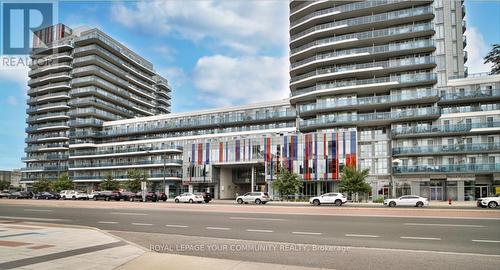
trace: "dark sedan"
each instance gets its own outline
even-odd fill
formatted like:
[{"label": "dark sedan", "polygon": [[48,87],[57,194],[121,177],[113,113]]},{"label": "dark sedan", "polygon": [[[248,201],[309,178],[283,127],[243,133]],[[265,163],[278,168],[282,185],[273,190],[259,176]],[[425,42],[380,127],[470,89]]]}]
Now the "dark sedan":
[{"label": "dark sedan", "polygon": [[33,196],[31,192],[22,191],[20,192],[14,192],[9,194],[8,197],[10,199],[31,199]]},{"label": "dark sedan", "polygon": [[110,191],[98,191],[98,193],[93,196],[93,200],[97,201],[98,200],[103,200],[108,201],[113,200],[118,201],[122,199],[120,192]]},{"label": "dark sedan", "polygon": [[59,194],[58,193],[50,192],[40,192],[36,194],[35,195],[35,199],[44,199],[48,200],[53,199],[59,200],[61,198]]}]

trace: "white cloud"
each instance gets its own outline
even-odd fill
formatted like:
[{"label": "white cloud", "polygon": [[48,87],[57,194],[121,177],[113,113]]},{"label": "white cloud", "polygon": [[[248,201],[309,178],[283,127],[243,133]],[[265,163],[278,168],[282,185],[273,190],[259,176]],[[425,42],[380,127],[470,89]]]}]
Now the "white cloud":
[{"label": "white cloud", "polygon": [[257,53],[259,49],[272,47],[278,45],[286,52],[288,37],[288,1],[190,1],[188,5],[183,1],[140,1],[127,7],[124,3],[116,3],[112,9],[112,17],[118,22],[130,28],[137,28],[144,32],[152,34],[169,34],[199,42],[207,40],[211,40],[220,45],[243,53]]},{"label": "white cloud", "polygon": [[167,79],[169,83],[174,89],[173,91],[175,92],[175,88],[180,86],[187,82],[189,79],[188,75],[185,72],[182,68],[176,67],[165,67],[167,68],[162,68],[158,70],[158,73]]},{"label": "white cloud", "polygon": [[467,46],[465,49],[468,53],[468,60],[465,64],[468,68],[468,72],[471,73],[490,72],[492,64],[491,63],[485,64],[483,58],[486,56],[490,49],[490,45],[486,43],[483,36],[477,28],[473,27],[468,27],[466,32],[467,40]]},{"label": "white cloud", "polygon": [[27,89],[28,75],[29,68],[26,66],[19,66],[15,67],[0,67],[0,81],[4,82],[4,81],[17,83],[23,86],[23,89]]},{"label": "white cloud", "polygon": [[199,90],[199,99],[207,101],[213,105],[213,107],[234,105],[287,98],[289,92],[288,87],[288,59],[285,57],[278,58],[262,56],[231,57],[219,55],[201,57],[196,64],[193,75],[193,81],[195,85]]},{"label": "white cloud", "polygon": [[7,100],[7,104],[14,106],[18,105],[19,103],[16,97],[12,96],[8,96],[6,102]]}]

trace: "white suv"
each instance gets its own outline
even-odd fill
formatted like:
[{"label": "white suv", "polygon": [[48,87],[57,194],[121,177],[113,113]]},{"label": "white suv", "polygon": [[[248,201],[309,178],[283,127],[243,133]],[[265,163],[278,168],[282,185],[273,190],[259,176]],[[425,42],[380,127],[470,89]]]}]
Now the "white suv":
[{"label": "white suv", "polygon": [[477,204],[478,207],[481,207],[486,208],[484,207],[494,208],[498,207],[500,204],[500,195],[495,195],[497,196],[487,197],[486,197],[478,199]]},{"label": "white suv", "polygon": [[317,206],[321,204],[335,204],[336,206],[340,206],[348,201],[347,200],[347,199],[343,194],[339,193],[326,193],[320,196],[310,198],[309,202],[312,204]]},{"label": "white suv", "polygon": [[64,190],[60,192],[61,199],[65,200],[67,199],[78,200],[76,199],[88,200],[89,196],[87,193],[81,191],[69,190]]},{"label": "white suv", "polygon": [[269,196],[267,192],[249,192],[245,194],[236,198],[236,202],[240,204],[252,202],[256,204],[265,204],[270,200]]}]

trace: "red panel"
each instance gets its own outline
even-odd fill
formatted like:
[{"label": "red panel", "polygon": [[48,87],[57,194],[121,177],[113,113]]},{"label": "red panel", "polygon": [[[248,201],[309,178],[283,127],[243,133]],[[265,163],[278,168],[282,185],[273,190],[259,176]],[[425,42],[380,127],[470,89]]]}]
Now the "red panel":
[{"label": "red panel", "polygon": [[223,142],[220,142],[219,145],[219,162],[223,162]]}]

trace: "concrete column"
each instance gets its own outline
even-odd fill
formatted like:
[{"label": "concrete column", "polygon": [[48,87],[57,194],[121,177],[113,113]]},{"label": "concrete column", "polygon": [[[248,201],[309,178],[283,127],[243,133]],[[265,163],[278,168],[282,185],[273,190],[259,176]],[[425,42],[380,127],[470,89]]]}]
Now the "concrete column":
[{"label": "concrete column", "polygon": [[465,197],[464,196],[464,181],[457,181],[457,200],[460,201],[464,201]]},{"label": "concrete column", "polygon": [[170,196],[169,193],[169,185],[167,182],[165,185],[164,192],[167,196],[167,197]]},{"label": "concrete column", "polygon": [[188,192],[191,193],[193,192],[193,185],[189,185],[188,188]]},{"label": "concrete column", "polygon": [[411,181],[411,194],[414,195],[420,196],[420,182],[418,181]]},{"label": "concrete column", "polygon": [[255,168],[256,167],[252,166],[251,171],[251,192],[254,192],[255,186]]}]

